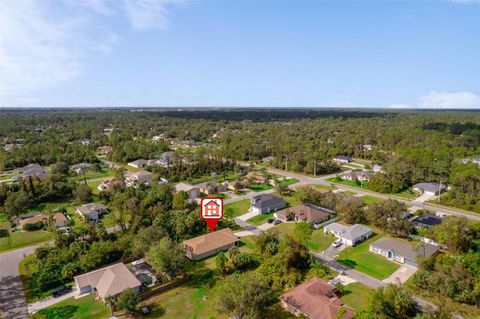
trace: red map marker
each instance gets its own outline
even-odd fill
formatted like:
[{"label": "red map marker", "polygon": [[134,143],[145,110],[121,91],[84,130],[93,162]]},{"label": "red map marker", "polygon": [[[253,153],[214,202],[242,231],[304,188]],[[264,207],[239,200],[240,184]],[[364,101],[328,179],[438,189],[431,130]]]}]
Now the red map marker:
[{"label": "red map marker", "polygon": [[215,197],[207,197],[201,199],[200,205],[201,209],[201,217],[207,224],[211,232],[213,232],[219,220],[223,218],[224,214],[224,206],[223,199]]}]

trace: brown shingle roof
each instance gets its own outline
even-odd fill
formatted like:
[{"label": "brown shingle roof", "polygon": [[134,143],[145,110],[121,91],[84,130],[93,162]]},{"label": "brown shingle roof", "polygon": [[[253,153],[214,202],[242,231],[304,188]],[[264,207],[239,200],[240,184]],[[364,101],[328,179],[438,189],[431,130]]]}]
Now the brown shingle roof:
[{"label": "brown shingle roof", "polygon": [[203,235],[184,241],[184,245],[191,247],[194,255],[198,255],[235,243],[239,241],[239,240],[228,227],[224,229],[220,230]]},{"label": "brown shingle roof", "polygon": [[288,216],[291,212],[292,213],[296,214],[303,219],[305,219],[309,222],[315,222],[321,220],[323,220],[329,218],[330,214],[314,207],[309,205],[301,204],[288,208],[283,211],[282,210],[282,215]]},{"label": "brown shingle roof", "polygon": [[109,296],[114,296],[129,288],[135,288],[141,286],[140,282],[123,263],[119,263],[103,268],[75,277],[74,278],[79,288],[90,286],[97,289],[98,295],[103,299]]},{"label": "brown shingle roof", "polygon": [[291,290],[280,297],[281,300],[290,306],[300,311],[312,319],[335,319],[341,307],[343,307],[347,310],[342,319],[350,319],[354,317],[355,313],[350,307],[344,305],[336,296],[331,294],[336,290],[334,286],[318,278],[314,277]]}]

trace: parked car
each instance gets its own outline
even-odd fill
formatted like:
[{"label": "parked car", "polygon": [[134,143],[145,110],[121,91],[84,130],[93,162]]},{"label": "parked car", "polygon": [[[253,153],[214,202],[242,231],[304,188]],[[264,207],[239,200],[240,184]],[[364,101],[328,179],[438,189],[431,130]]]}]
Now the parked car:
[{"label": "parked car", "polygon": [[281,223],[282,221],[277,219],[272,223],[275,225],[277,225]]},{"label": "parked car", "polygon": [[267,223],[271,223],[270,224],[276,220],[273,218],[269,218],[267,221]]},{"label": "parked car", "polygon": [[335,240],[332,244],[332,247],[336,248],[342,245],[342,241],[339,239]]},{"label": "parked car", "polygon": [[61,286],[57,288],[56,288],[52,291],[51,295],[55,298],[59,297],[71,291],[72,289],[72,287],[70,286]]}]

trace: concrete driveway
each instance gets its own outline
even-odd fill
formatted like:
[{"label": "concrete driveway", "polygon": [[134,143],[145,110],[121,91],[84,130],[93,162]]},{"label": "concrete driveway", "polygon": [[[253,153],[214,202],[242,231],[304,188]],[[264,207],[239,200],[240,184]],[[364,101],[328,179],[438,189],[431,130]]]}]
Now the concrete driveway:
[{"label": "concrete driveway", "polygon": [[51,296],[41,300],[34,302],[35,303],[28,304],[28,312],[31,314],[35,313],[43,309],[53,305],[69,298],[74,297],[77,292],[76,289],[75,289],[70,292],[69,293],[56,298],[52,297]]},{"label": "concrete driveway", "polygon": [[28,318],[27,304],[24,296],[22,283],[18,271],[18,264],[24,257],[26,255],[32,254],[39,245],[34,245],[0,254],[0,308],[2,311],[3,319],[23,319]]},{"label": "concrete driveway", "polygon": [[398,284],[399,282],[403,284],[404,283],[417,271],[416,267],[409,266],[407,265],[403,265],[399,268],[392,274],[387,278],[382,281],[385,283],[391,283]]},{"label": "concrete driveway", "polygon": [[249,219],[258,215],[260,214],[256,212],[248,212],[248,213],[238,216],[237,218],[243,221],[247,221]]},{"label": "concrete driveway", "polygon": [[334,260],[335,260],[335,257],[343,250],[347,247],[345,244],[340,245],[342,246],[336,247],[330,246],[322,252],[320,254],[325,257],[325,259],[329,261]]}]

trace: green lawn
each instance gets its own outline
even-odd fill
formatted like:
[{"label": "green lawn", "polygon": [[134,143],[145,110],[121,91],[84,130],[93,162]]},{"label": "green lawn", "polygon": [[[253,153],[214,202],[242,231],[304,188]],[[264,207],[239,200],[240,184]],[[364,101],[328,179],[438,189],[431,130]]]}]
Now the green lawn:
[{"label": "green lawn", "polygon": [[248,185],[247,188],[255,192],[259,192],[271,189],[274,187],[271,185],[259,184],[255,184],[253,185]]},{"label": "green lawn", "polygon": [[51,240],[53,237],[51,233],[43,231],[35,231],[29,232],[17,231],[15,232],[11,232],[9,237],[0,238],[0,251],[14,249],[35,244]]},{"label": "green lawn", "polygon": [[374,241],[378,240],[382,236],[376,235],[371,238],[353,247],[349,247],[341,252],[337,261],[346,266],[357,270],[378,279],[382,280],[386,278],[399,268],[399,264],[389,261],[382,256],[369,252],[369,244]]},{"label": "green lawn", "polygon": [[0,213],[0,222],[7,222],[8,220],[8,215],[4,213]]},{"label": "green lawn", "polygon": [[42,310],[30,317],[32,319],[90,319],[94,318],[97,319],[110,318],[110,311],[109,307],[101,301],[94,301],[94,295],[90,295],[77,299],[72,297]]},{"label": "green lawn", "polygon": [[274,215],[273,211],[272,213],[261,214],[247,220],[247,222],[248,222],[254,225],[261,225],[265,223],[269,218],[273,218],[273,213]]},{"label": "green lawn", "polygon": [[330,186],[318,184],[314,184],[314,187],[318,189],[327,190],[332,190],[334,189]]},{"label": "green lawn", "polygon": [[[335,239],[335,237],[324,234],[323,229],[319,229],[317,230],[313,230],[310,240],[308,242],[308,248],[313,251],[318,252],[323,251],[331,245]],[[270,229],[276,229],[282,233],[292,235],[295,227],[295,223],[282,223],[275,226]]]},{"label": "green lawn", "polygon": [[241,200],[231,203],[225,205],[225,216],[231,218],[247,213],[250,206],[250,199],[243,199],[245,200]]},{"label": "green lawn", "polygon": [[369,205],[371,204],[384,202],[384,200],[377,197],[367,195],[365,196],[360,197],[364,202],[365,204]]},{"label": "green lawn", "polygon": [[241,238],[240,241],[240,250],[252,252],[255,248],[255,243],[254,241],[256,236],[254,235],[250,235],[252,236],[246,236]]},{"label": "green lawn", "polygon": [[[360,182],[356,181],[342,180],[341,181],[337,180],[337,177],[332,178],[328,179],[328,181],[338,185],[344,185],[360,189],[363,189],[369,191],[368,186],[368,182],[363,182],[363,188],[360,183]],[[403,191],[398,193],[383,193],[381,194],[392,196],[394,196],[406,199],[414,199],[418,196],[410,189],[407,189]]]},{"label": "green lawn", "polygon": [[291,185],[299,182],[299,179],[295,178],[288,178],[284,179],[279,179],[279,181],[287,185]]},{"label": "green lawn", "polygon": [[344,287],[345,291],[344,295],[340,298],[342,302],[351,307],[358,312],[362,311],[365,307],[368,302],[370,294],[374,290],[360,283],[356,282],[347,285]]},{"label": "green lawn", "polygon": [[[103,168],[103,170],[102,171],[98,171],[88,170],[85,172],[85,177],[87,180],[95,179],[111,177],[115,176],[115,170],[110,168]],[[73,179],[77,181],[83,181],[83,177],[84,178],[82,174],[80,174],[75,176],[71,179]]]}]

